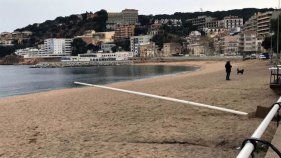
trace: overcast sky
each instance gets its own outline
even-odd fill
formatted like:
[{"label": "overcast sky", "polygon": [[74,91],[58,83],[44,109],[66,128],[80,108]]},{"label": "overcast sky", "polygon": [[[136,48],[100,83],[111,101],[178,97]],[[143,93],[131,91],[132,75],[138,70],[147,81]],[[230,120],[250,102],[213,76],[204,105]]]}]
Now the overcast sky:
[{"label": "overcast sky", "polygon": [[0,32],[8,31],[10,32],[18,28],[24,27],[29,24],[45,22],[43,21],[48,20],[52,20],[59,16],[67,16],[73,14],[80,14],[89,11],[95,12],[101,9],[105,9],[109,12],[118,12],[125,8],[134,9],[138,9],[140,14],[146,14],[144,15],[153,14],[172,14],[175,12],[193,12],[198,11],[202,8],[203,11],[210,11],[225,10],[247,8],[274,8],[278,7],[278,0],[216,0],[0,0]]}]

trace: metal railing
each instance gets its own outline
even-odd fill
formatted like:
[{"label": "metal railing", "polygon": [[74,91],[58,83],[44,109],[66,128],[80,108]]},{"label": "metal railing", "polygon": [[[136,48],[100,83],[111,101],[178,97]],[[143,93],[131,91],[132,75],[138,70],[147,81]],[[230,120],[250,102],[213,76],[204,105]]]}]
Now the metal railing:
[{"label": "metal railing", "polygon": [[[254,152],[255,148],[255,146],[258,139],[259,141],[261,137],[267,128],[269,124],[276,114],[280,109],[281,97],[280,97],[277,102],[272,107],[270,111],[262,122],[256,130],[252,135],[250,139],[248,139],[249,141],[248,140],[244,145],[242,149],[237,157],[238,158],[248,158]],[[254,141],[251,141],[249,140],[253,140]],[[276,152],[277,154],[278,154],[278,152]],[[279,155],[280,153],[279,151]]]}]

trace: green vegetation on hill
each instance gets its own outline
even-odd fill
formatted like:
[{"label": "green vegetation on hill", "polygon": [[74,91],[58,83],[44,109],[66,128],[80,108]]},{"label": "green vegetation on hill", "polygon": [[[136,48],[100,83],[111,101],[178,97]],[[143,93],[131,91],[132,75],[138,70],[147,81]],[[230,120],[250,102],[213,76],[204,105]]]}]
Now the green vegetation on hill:
[{"label": "green vegetation on hill", "polygon": [[211,11],[200,12],[188,13],[190,12],[185,13],[177,12],[171,15],[164,14],[156,15],[155,14],[154,19],[180,19],[185,20],[195,18],[199,16],[210,16],[216,18],[220,20],[224,18],[222,17],[229,16],[237,16],[243,18],[244,21],[246,21],[253,15],[258,12],[274,11],[273,10],[275,9],[271,8],[258,9],[256,8],[246,8],[242,9],[237,9],[225,11],[221,11],[209,12]]},{"label": "green vegetation on hill", "polygon": [[101,10],[93,14],[94,13],[89,13],[87,12],[80,15],[73,15],[65,17],[58,17],[54,20],[48,20],[40,24],[35,24],[29,25],[26,27],[15,30],[18,31],[32,31],[33,33],[34,34],[30,37],[33,38],[32,44],[34,45],[40,43],[42,43],[44,39],[49,38],[72,38],[75,36],[83,34],[86,30],[94,30],[98,32],[101,32],[106,30],[106,23],[108,16],[107,12],[105,10]]}]

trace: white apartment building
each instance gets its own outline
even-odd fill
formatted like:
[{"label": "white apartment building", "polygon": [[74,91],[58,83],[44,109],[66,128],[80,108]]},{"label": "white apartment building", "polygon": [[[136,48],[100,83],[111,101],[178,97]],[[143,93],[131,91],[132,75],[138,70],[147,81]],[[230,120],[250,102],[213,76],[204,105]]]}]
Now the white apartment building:
[{"label": "white apartment building", "polygon": [[132,36],[130,39],[130,44],[131,52],[135,53],[134,54],[134,56],[140,56],[140,45],[143,44],[149,44],[152,38],[152,36],[150,35],[144,35],[142,36]]},{"label": "white apartment building", "polygon": [[223,24],[224,28],[225,28],[229,29],[243,26],[243,19],[238,17],[239,16],[226,16],[228,17],[224,17]]},{"label": "white apartment building", "polygon": [[50,54],[63,55],[67,55],[71,54],[71,45],[72,39],[67,39],[61,38],[59,39],[55,38],[52,38],[44,40],[44,48],[47,53]]},{"label": "white apartment building", "polygon": [[268,36],[268,35],[270,32],[270,24],[271,26],[270,22],[272,18],[272,13],[274,12],[270,11],[268,12],[262,13],[258,13],[257,16],[257,32],[258,36],[264,36],[262,37]]},{"label": "white apartment building", "polygon": [[240,52],[255,52],[260,51],[258,45],[259,45],[259,41],[257,37],[257,35],[255,31],[246,31],[244,32],[239,35],[239,41],[238,48]]},{"label": "white apartment building", "polygon": [[48,56],[48,54],[45,50],[33,48],[27,48],[23,49],[19,49],[15,51],[15,54],[21,56],[23,56],[25,58],[29,58],[40,57],[44,57]]},{"label": "white apartment building", "polygon": [[257,13],[251,17],[250,17],[248,21],[245,22],[243,29],[245,31],[254,31],[256,32],[258,37],[264,37],[268,35],[269,35],[270,31],[270,22],[272,18],[273,12],[271,11],[267,11],[269,12],[261,13]]}]

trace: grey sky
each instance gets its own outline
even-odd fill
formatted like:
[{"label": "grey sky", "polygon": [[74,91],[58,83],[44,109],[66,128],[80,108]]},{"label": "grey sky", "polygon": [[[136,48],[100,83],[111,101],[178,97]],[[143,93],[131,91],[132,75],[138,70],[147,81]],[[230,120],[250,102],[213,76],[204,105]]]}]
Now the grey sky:
[{"label": "grey sky", "polygon": [[95,12],[101,9],[105,9],[110,12],[116,12],[120,11],[125,8],[135,9],[139,9],[139,14],[171,14],[175,12],[189,12],[200,11],[200,7],[205,11],[210,11],[225,10],[247,8],[267,8],[271,7],[274,8],[278,7],[278,0],[237,0],[233,1],[227,0],[0,0],[0,32],[8,31],[10,32],[18,28],[24,27],[29,24],[45,22],[43,21],[48,20],[52,20],[59,16],[67,16],[73,14],[79,14],[84,12],[89,11]]}]

